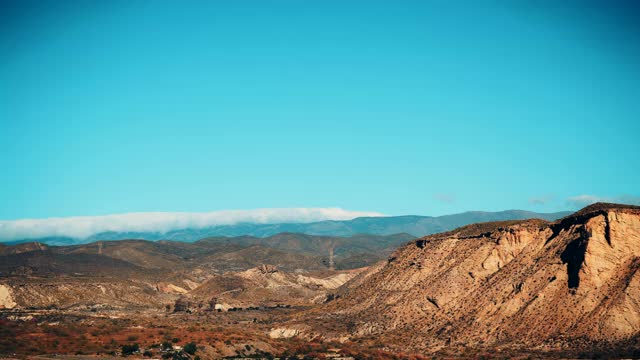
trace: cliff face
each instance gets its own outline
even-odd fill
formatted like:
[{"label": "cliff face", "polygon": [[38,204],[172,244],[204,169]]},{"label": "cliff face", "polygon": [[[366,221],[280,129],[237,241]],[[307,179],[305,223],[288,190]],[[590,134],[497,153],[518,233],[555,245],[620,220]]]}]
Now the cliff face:
[{"label": "cliff face", "polygon": [[537,220],[475,224],[446,233],[429,236],[406,245],[395,252],[385,266],[348,290],[341,298],[326,305],[321,311],[323,317],[346,325],[324,335],[331,337],[375,335],[392,342],[395,337],[402,338],[397,342],[416,349],[432,349],[447,345],[481,346],[507,344],[516,346],[561,345],[579,339],[584,342],[615,341],[624,340],[640,334],[640,279],[637,273],[640,266],[640,208],[597,204],[553,223]]}]

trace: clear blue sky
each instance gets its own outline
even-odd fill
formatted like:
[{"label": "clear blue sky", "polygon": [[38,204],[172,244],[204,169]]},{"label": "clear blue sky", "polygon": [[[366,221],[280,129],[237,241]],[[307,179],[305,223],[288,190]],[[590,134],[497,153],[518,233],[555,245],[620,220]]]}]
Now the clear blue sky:
[{"label": "clear blue sky", "polygon": [[386,213],[435,215],[471,210],[529,209],[539,211],[563,210],[591,198],[638,200],[640,193],[640,4],[618,1],[492,1],[10,1],[0,1],[0,219],[105,214],[141,211],[202,211],[282,207],[337,207]]}]

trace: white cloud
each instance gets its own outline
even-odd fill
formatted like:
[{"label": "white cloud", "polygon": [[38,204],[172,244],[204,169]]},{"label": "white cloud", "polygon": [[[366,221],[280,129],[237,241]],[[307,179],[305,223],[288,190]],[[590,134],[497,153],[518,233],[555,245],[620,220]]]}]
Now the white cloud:
[{"label": "white cloud", "polygon": [[567,199],[568,204],[574,207],[581,208],[597,202],[602,202],[606,201],[602,198],[594,195],[590,195],[585,194],[576,196]]},{"label": "white cloud", "polygon": [[85,238],[98,233],[108,231],[122,232],[126,231],[141,232],[155,232],[164,233],[172,230],[188,228],[200,228],[219,225],[231,225],[241,223],[256,223],[260,224],[279,223],[301,223],[328,220],[349,220],[357,217],[370,216],[385,216],[376,212],[350,211],[339,208],[277,208],[275,209],[236,210],[230,210],[200,213],[176,212],[157,212],[133,213],[98,216],[89,216],[58,218],[10,220],[0,220],[0,241],[58,236],[77,238]]},{"label": "white cloud", "polygon": [[598,202],[619,203],[623,204],[636,205],[640,205],[640,197],[631,195],[623,195],[615,197],[602,197],[594,195],[583,194],[583,195],[574,196],[567,199],[567,203],[572,206],[576,208],[581,208],[592,204]]},{"label": "white cloud", "polygon": [[554,201],[555,200],[555,196],[551,194],[546,194],[548,195],[537,196],[539,197],[533,197],[529,198],[529,204],[534,205],[545,205]]},{"label": "white cloud", "polygon": [[433,195],[433,199],[440,202],[450,204],[456,203],[456,199],[455,195],[442,193],[437,193]]}]

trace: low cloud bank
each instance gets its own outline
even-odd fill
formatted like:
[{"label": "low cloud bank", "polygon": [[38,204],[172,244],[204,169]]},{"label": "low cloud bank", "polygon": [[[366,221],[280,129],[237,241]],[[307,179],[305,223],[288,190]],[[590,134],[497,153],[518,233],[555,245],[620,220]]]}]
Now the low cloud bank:
[{"label": "low cloud bank", "polygon": [[152,232],[165,233],[172,230],[188,228],[201,228],[220,225],[232,225],[240,223],[257,223],[261,224],[278,223],[301,223],[328,220],[350,220],[357,217],[374,216],[385,216],[376,212],[352,211],[336,208],[280,208],[278,209],[231,210],[200,213],[176,212],[152,212],[119,214],[100,216],[90,216],[38,219],[0,220],[0,241],[7,241],[48,237],[68,237],[82,239],[105,231],[126,232]]}]

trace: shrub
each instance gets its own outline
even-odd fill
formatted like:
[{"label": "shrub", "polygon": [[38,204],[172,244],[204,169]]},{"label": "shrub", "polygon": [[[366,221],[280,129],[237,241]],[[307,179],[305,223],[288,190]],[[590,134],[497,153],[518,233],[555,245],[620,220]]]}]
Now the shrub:
[{"label": "shrub", "polygon": [[122,345],[122,353],[124,356],[133,354],[134,353],[139,352],[139,345],[136,343],[129,345]]},{"label": "shrub", "polygon": [[197,350],[197,346],[196,346],[195,342],[191,342],[185,345],[183,350],[187,353],[191,355],[194,355]]}]

